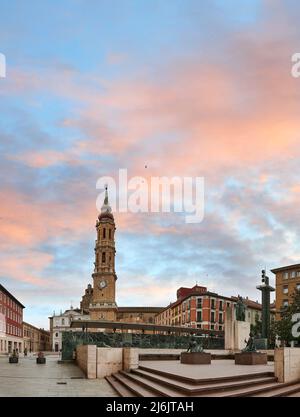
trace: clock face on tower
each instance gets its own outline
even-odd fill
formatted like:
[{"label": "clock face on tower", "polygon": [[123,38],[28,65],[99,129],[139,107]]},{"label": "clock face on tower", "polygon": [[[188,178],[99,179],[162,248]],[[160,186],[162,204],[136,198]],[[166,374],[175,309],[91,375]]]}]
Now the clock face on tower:
[{"label": "clock face on tower", "polygon": [[105,280],[101,280],[99,284],[99,288],[102,290],[103,289],[107,286],[107,281]]}]

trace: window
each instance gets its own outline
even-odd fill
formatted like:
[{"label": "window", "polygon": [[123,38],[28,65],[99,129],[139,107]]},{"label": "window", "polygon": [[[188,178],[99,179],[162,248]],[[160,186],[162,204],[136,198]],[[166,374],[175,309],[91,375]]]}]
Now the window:
[{"label": "window", "polygon": [[55,337],[58,337],[58,333],[55,333]]},{"label": "window", "polygon": [[211,322],[214,323],[215,321],[215,312],[211,312]]},{"label": "window", "polygon": [[220,301],[219,304],[219,310],[223,310],[223,301]]},{"label": "window", "polygon": [[230,307],[230,303],[228,301],[227,303],[227,307],[229,308]]},{"label": "window", "polygon": [[214,331],[214,325],[213,324],[210,326],[212,331],[213,329]]},{"label": "window", "polygon": [[223,327],[221,326],[219,326],[219,331],[222,331],[223,329]]},{"label": "window", "polygon": [[284,280],[285,279],[288,279],[289,277],[289,272],[285,272],[283,275]]},{"label": "window", "polygon": [[106,259],[105,252],[103,252],[102,255],[102,263],[105,263]]},{"label": "window", "polygon": [[299,292],[300,290],[300,283],[297,283],[296,286],[296,288]]},{"label": "window", "polygon": [[211,308],[214,309],[215,309],[215,300],[213,299],[211,299]]},{"label": "window", "polygon": [[65,321],[66,320],[62,319],[62,325],[66,324],[65,323]]},{"label": "window", "polygon": [[197,308],[202,308],[202,298],[197,298]]},{"label": "window", "polygon": [[296,276],[296,271],[292,271],[291,274],[291,278],[295,278]]},{"label": "window", "polygon": [[201,311],[197,311],[197,322],[202,322],[202,312]]},{"label": "window", "polygon": [[288,294],[288,286],[286,285],[284,286],[283,287],[283,292],[284,294]]},{"label": "window", "polygon": [[103,228],[103,239],[107,238],[106,237],[106,228]]},{"label": "window", "polygon": [[300,277],[300,271],[297,271],[297,277]]},{"label": "window", "polygon": [[219,313],[219,323],[223,323],[223,314],[221,313]]},{"label": "window", "polygon": [[289,303],[288,304],[288,300],[283,300],[283,308],[284,308],[288,307]]}]

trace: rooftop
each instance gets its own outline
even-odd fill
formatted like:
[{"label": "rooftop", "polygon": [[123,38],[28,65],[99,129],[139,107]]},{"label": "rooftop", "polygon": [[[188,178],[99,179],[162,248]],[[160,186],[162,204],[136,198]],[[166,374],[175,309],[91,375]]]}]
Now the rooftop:
[{"label": "rooftop", "polygon": [[20,303],[21,302],[17,300],[4,286],[0,284],[0,291],[4,292],[7,296],[8,296],[22,308],[25,308],[25,306]]},{"label": "rooftop", "polygon": [[296,269],[300,269],[300,264],[295,264],[291,265],[277,268],[271,270],[272,273],[277,274],[275,273],[280,272],[288,270]]}]

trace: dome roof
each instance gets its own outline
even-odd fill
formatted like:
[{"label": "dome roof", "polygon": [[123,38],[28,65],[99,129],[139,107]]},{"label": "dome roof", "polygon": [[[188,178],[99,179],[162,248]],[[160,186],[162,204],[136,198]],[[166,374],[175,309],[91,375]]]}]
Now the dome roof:
[{"label": "dome roof", "polygon": [[113,214],[109,212],[103,212],[105,213],[100,213],[98,217],[99,220],[105,219],[105,218],[114,220]]}]

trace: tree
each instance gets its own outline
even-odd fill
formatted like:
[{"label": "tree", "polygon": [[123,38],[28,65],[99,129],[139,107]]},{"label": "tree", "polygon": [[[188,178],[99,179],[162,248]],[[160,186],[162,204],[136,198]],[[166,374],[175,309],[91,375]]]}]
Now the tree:
[{"label": "tree", "polygon": [[283,308],[280,313],[281,319],[275,323],[275,332],[279,337],[281,341],[283,341],[289,345],[292,340],[296,340],[300,341],[298,337],[298,339],[293,338],[292,333],[292,325],[293,327],[292,317],[295,313],[300,312],[300,290],[296,290],[293,295],[291,304],[288,306]]}]

